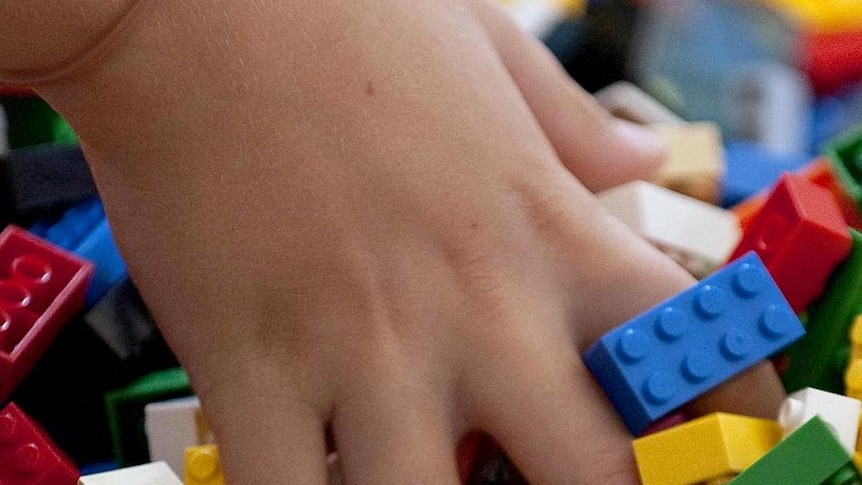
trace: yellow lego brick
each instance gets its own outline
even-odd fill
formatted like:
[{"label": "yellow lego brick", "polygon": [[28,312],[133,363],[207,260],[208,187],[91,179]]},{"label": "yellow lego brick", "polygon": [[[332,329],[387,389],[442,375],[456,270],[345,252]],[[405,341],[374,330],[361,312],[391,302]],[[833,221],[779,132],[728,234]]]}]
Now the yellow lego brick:
[{"label": "yellow lego brick", "polygon": [[862,454],[858,450],[853,456],[852,461],[857,470],[862,470]]},{"label": "yellow lego brick", "polygon": [[862,358],[853,358],[845,371],[844,381],[845,385],[845,394],[849,397],[862,400]]},{"label": "yellow lego brick", "polygon": [[855,318],[850,330],[851,354],[851,359],[862,358],[862,315],[857,315]]},{"label": "yellow lego brick", "polygon": [[743,470],[769,451],[782,438],[783,429],[774,421],[722,413],[715,413],[670,429],[634,440],[634,450],[643,485],[686,485],[724,479]]},{"label": "yellow lego brick", "polygon": [[224,485],[224,480],[219,460],[218,450],[215,445],[200,445],[186,448],[185,452],[184,475],[184,485]]},{"label": "yellow lego brick", "polygon": [[717,204],[719,195],[719,183],[725,171],[723,151],[720,131],[717,124],[706,122],[686,123],[652,125],[648,127],[655,131],[665,142],[668,152],[666,160],[652,178],[652,182],[669,189],[712,204]]},{"label": "yellow lego brick", "polygon": [[771,0],[772,5],[781,13],[785,15],[802,28],[824,33],[862,30],[862,3],[858,0]]}]

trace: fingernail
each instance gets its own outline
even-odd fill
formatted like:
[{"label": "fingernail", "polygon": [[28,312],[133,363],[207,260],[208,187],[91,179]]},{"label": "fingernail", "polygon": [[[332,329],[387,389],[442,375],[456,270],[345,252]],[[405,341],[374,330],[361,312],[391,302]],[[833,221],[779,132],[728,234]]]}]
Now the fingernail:
[{"label": "fingernail", "polygon": [[661,136],[646,126],[640,125],[624,120],[619,119],[615,121],[615,129],[617,136],[624,140],[640,152],[646,157],[658,159],[659,161],[663,160],[667,152],[667,147],[665,142]]}]

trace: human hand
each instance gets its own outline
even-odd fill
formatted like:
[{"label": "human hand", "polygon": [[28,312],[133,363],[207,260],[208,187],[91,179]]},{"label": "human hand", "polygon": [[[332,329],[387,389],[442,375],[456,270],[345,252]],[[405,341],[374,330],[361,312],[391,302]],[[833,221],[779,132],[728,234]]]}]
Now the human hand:
[{"label": "human hand", "polygon": [[[325,427],[331,425],[347,484],[457,483],[454,448],[465,431],[476,429],[492,434],[532,483],[636,483],[630,437],[581,362],[580,354],[604,332],[693,283],[689,276],[602,211],[590,193],[650,173],[661,158],[661,148],[634,126],[613,120],[569,80],[539,44],[519,32],[489,0],[313,1],[141,2],[109,47],[35,86],[77,128],[132,275],[191,378],[216,433],[229,483],[325,483]],[[763,365],[693,406],[696,413],[716,409],[770,416],[778,409],[783,392],[770,368]]]}]

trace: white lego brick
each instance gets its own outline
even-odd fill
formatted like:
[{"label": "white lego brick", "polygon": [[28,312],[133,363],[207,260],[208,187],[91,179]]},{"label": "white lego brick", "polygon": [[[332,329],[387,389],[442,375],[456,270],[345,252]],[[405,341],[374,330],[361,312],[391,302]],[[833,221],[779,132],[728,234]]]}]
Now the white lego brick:
[{"label": "white lego brick", "polygon": [[[643,181],[635,181],[597,194],[598,199],[604,208],[640,236],[682,263],[689,259],[690,264],[683,264],[697,276],[702,276],[725,262],[738,243],[741,235],[737,218],[730,212],[698,200]],[[688,265],[695,264],[696,268],[692,268]]]},{"label": "white lego brick", "polygon": [[213,443],[212,433],[203,418],[200,408],[200,404],[197,398],[192,397],[148,404],[145,408],[145,427],[150,453],[150,458],[154,461],[165,461],[177,474],[182,473],[184,460],[184,452],[187,447],[192,446]]},{"label": "white lego brick", "polygon": [[640,124],[674,124],[683,123],[685,121],[631,82],[620,81],[610,85],[595,93],[594,96],[598,103],[615,117],[625,119]]},{"label": "white lego brick", "polygon": [[123,469],[81,477],[77,485],[182,485],[181,481],[165,462],[157,462]]},{"label": "white lego brick", "polygon": [[859,400],[836,394],[812,388],[805,388],[790,395],[785,401],[779,413],[778,423],[784,428],[785,437],[790,434],[815,416],[819,416],[830,429],[847,452],[852,456],[855,450],[862,404]]}]

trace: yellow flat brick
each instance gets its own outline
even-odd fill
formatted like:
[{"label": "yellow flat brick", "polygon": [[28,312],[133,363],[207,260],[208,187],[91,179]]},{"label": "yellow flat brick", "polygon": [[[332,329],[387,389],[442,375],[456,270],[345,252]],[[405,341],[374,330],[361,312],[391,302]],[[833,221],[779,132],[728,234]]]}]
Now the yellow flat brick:
[{"label": "yellow flat brick", "polygon": [[656,434],[637,439],[633,444],[638,467],[644,485],[686,485],[724,479],[743,470],[769,451],[782,437],[782,428],[774,421],[722,413],[715,413]]},{"label": "yellow flat brick", "polygon": [[849,397],[862,400],[862,358],[856,358],[851,360],[846,370],[844,378],[845,386],[845,394]]},{"label": "yellow flat brick", "polygon": [[220,464],[218,450],[215,445],[200,445],[186,448],[185,453],[184,476],[184,485],[224,485],[224,480]]}]

